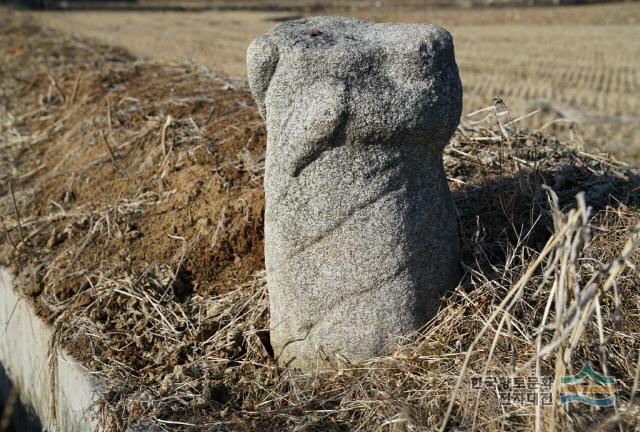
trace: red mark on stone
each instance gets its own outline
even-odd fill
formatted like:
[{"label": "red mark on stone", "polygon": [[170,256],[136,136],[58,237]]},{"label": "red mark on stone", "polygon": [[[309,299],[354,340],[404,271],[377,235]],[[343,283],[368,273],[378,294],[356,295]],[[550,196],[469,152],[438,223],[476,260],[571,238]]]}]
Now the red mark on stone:
[{"label": "red mark on stone", "polygon": [[310,35],[314,37],[315,37],[319,36],[323,34],[320,30],[316,29],[315,29],[311,31]]}]

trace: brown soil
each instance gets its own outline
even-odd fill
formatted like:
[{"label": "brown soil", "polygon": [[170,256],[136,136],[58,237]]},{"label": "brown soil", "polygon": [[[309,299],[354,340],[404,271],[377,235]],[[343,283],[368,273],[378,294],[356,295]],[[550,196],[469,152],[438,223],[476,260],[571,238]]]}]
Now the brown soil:
[{"label": "brown soil", "polygon": [[[19,135],[24,131],[40,134],[44,139],[13,145],[7,159],[3,159],[2,183],[13,182],[24,235],[28,239],[14,256],[13,270],[22,276],[30,275],[32,295],[46,294],[61,301],[72,297],[94,282],[89,276],[97,270],[115,274],[124,267],[138,273],[160,263],[181,263],[173,288],[177,297],[225,292],[229,287],[241,284],[263,266],[262,224],[264,200],[261,182],[265,132],[249,94],[229,81],[193,67],[167,67],[134,61],[125,52],[105,47],[88,47],[79,42],[62,45],[41,30],[31,26],[2,26],[2,98],[12,112],[25,112],[27,106],[38,108],[12,120],[11,128]],[[5,219],[14,243],[18,240],[17,222],[5,194],[3,204]],[[166,158],[162,146],[163,129],[169,115],[172,119],[165,133]]]}]

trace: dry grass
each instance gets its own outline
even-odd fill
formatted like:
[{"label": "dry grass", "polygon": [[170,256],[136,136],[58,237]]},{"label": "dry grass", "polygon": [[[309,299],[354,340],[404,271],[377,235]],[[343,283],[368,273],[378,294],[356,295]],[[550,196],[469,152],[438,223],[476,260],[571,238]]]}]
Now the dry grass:
[{"label": "dry grass", "polygon": [[[268,302],[258,247],[240,248],[236,237],[262,236],[254,207],[260,199],[264,136],[246,91],[204,69],[160,65],[137,61],[117,51],[23,25],[5,25],[0,33],[1,103],[0,159],[3,183],[15,184],[16,208],[7,189],[0,198],[0,213],[5,224],[2,260],[13,264],[23,286],[57,330],[61,346],[73,352],[106,385],[97,408],[103,430],[120,431],[151,423],[161,430],[357,431],[498,430],[584,430],[587,426],[611,430],[637,430],[640,407],[633,397],[638,384],[640,293],[639,255],[640,185],[637,172],[608,155],[584,152],[577,136],[572,143],[496,121],[494,107],[466,119],[443,157],[458,211],[466,274],[457,290],[445,299],[440,313],[418,334],[411,335],[390,355],[359,364],[329,357],[330,373],[303,373],[275,365],[268,340]],[[471,379],[484,376],[546,376],[555,380],[554,397],[560,375],[577,372],[585,361],[618,379],[617,407],[598,410],[580,406],[540,408],[524,403],[500,405],[499,397],[506,389],[496,386],[474,391]],[[195,273],[189,263],[201,256],[211,256],[214,275]],[[208,223],[196,217],[177,227],[170,224],[190,217],[190,211],[215,215]],[[150,239],[163,250],[145,258],[140,244]],[[489,113],[483,124],[473,120]]]}]

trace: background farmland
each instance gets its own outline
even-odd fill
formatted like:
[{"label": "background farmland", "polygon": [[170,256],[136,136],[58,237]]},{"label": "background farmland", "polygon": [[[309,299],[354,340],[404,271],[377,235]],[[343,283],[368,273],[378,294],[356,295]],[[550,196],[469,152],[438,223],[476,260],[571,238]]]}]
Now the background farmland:
[{"label": "background farmland", "polygon": [[[379,21],[429,22],[444,26],[453,33],[465,92],[465,110],[467,114],[490,104],[495,96],[504,99],[514,118],[540,110],[521,122],[522,126],[545,129],[566,139],[586,142],[587,147],[603,149],[628,162],[637,163],[640,153],[640,128],[637,121],[640,110],[640,44],[634,42],[640,40],[640,4],[634,2],[556,7],[442,8],[416,6],[417,2],[327,2],[332,8],[318,11],[319,2],[213,2],[226,10],[189,10],[196,7],[211,6],[211,2],[164,2],[164,6],[180,4],[188,11],[101,11],[39,12],[33,14],[40,23],[65,32],[125,47],[136,55],[165,62],[191,62],[205,65],[241,79],[245,76],[245,50],[252,38],[267,31],[279,21],[311,14],[349,15]],[[265,9],[290,7],[295,10],[249,10],[261,5]],[[467,119],[472,121],[484,118],[487,112]],[[156,7],[159,2],[142,2]],[[232,6],[242,10],[227,10]]]}]

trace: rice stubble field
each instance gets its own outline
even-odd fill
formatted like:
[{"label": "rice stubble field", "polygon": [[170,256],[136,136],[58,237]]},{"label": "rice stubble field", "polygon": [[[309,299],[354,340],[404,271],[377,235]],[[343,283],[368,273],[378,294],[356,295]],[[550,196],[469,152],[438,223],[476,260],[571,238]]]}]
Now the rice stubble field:
[{"label": "rice stubble field", "polygon": [[[504,99],[514,119],[529,114],[533,114],[518,123],[521,127],[542,128],[565,139],[586,142],[587,146],[611,152],[624,162],[637,165],[640,160],[640,133],[637,119],[640,114],[640,32],[640,2],[627,2],[584,6],[478,9],[438,9],[426,8],[394,9],[390,7],[331,10],[316,13],[353,16],[378,21],[425,22],[441,25],[452,32],[456,47],[456,55],[464,88],[464,111],[468,114],[491,104],[494,98]],[[65,32],[123,47],[138,56],[158,61],[206,65],[240,79],[245,78],[245,51],[250,41],[284,19],[300,18],[300,13],[243,11],[165,12],[106,12],[75,11],[71,12],[41,12],[33,15],[39,23]]]}]

